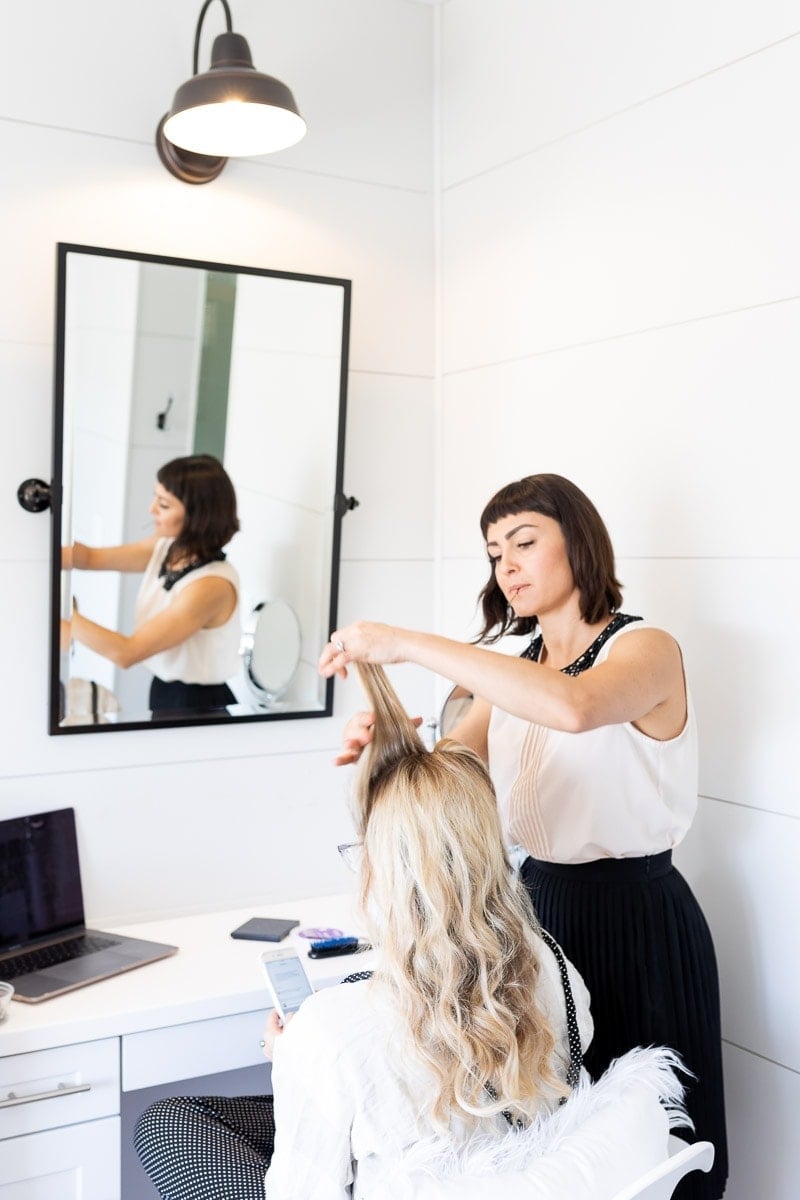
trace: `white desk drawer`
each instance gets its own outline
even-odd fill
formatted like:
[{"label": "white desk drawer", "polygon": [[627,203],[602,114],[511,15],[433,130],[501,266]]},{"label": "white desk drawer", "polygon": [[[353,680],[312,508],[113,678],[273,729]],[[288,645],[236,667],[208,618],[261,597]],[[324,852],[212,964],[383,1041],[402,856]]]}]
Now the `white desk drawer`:
[{"label": "white desk drawer", "polygon": [[267,1012],[263,1009],[122,1036],[122,1091],[130,1091],[203,1075],[212,1074],[265,1063],[259,1042],[263,1035]]},{"label": "white desk drawer", "polygon": [[61,1129],[54,1129],[0,1142],[0,1200],[120,1200],[120,1117],[111,1117]]},{"label": "white desk drawer", "polygon": [[119,1113],[119,1038],[101,1040],[0,1058],[0,1140]]}]

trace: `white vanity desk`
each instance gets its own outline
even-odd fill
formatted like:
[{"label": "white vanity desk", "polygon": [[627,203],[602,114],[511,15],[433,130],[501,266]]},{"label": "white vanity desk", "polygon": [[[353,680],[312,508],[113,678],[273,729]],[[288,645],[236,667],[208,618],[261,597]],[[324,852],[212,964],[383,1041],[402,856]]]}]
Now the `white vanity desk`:
[{"label": "white vanity desk", "polygon": [[[298,946],[302,955],[308,943],[292,933],[280,944],[232,939],[229,932],[253,915],[299,918],[300,927],[338,928],[347,933],[360,932],[353,896],[344,894],[120,927],[119,932],[179,946],[177,955],[36,1005],[12,1002],[9,1018],[0,1027],[0,1200],[123,1200],[120,1181],[120,1117],[122,1093],[264,1063],[260,1043],[269,1002],[257,956],[267,948]],[[370,968],[372,954],[360,954],[306,962],[315,987],[336,983],[353,971]]]}]

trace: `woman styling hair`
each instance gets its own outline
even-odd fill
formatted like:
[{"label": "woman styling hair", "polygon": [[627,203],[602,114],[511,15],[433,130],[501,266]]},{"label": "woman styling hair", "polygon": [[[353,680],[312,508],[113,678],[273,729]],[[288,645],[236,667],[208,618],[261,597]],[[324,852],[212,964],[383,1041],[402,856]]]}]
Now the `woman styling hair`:
[{"label": "woman styling hair", "polygon": [[[718,975],[712,939],[698,903],[670,857],[689,828],[697,805],[697,731],[679,646],[668,633],[620,611],[621,595],[610,538],[597,509],[579,488],[558,474],[528,476],[501,489],[485,507],[480,524],[490,562],[489,578],[480,595],[484,619],[480,639],[490,644],[507,632],[532,636],[520,658],[429,634],[363,622],[335,631],[319,662],[322,674],[345,673],[347,662],[414,662],[452,680],[477,698],[452,733],[486,760],[497,792],[504,833],[543,926],[557,939],[583,976],[591,992],[595,1034],[586,1064],[595,1077],[616,1057],[637,1045],[669,1045],[697,1077],[689,1087],[687,1105],[699,1138],[713,1141],[717,1152],[711,1174],[686,1178],[675,1194],[682,1199],[717,1200],[723,1193],[727,1170]],[[361,713],[349,722],[339,763],[355,761],[372,736],[372,713]]]},{"label": "woman styling hair", "polygon": [[237,699],[225,681],[237,673],[240,638],[238,573],[227,561],[223,548],[239,529],[235,490],[220,461],[209,455],[194,455],[173,459],[158,470],[150,512],[154,519],[155,533],[141,541],[113,547],[95,548],[76,542],[63,553],[63,566],[77,569],[144,572],[136,603],[133,634],[125,635],[91,621],[76,609],[61,636],[72,638],[124,668],[143,662],[153,673],[149,701],[153,714],[173,715],[179,712],[218,711]]},{"label": "woman styling hair", "polygon": [[555,950],[542,940],[525,894],[506,858],[492,786],[481,760],[469,749],[447,739],[428,752],[379,667],[359,668],[375,715],[375,731],[355,799],[360,903],[378,956],[374,975],[340,987],[326,988],[308,998],[283,1032],[274,1013],[269,1019],[266,1040],[273,1053],[274,1112],[271,1097],[162,1100],[142,1115],[135,1138],[140,1158],[164,1197],[186,1200],[256,1199],[300,1200],[310,1196],[392,1196],[392,1181],[400,1187],[404,1155],[424,1138],[437,1137],[456,1147],[475,1129],[505,1132],[555,1108],[575,1078],[581,1050],[592,1034],[587,992],[574,968],[563,962],[574,999],[572,1072],[565,994]]}]

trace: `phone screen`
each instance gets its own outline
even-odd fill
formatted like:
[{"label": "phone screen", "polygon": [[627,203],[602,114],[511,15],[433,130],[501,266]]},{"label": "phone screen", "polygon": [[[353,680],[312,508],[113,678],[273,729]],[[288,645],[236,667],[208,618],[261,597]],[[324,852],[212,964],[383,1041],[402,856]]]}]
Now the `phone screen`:
[{"label": "phone screen", "polygon": [[264,959],[264,965],[278,1004],[283,1013],[295,1012],[306,997],[312,994],[313,990],[298,957],[293,955],[282,958]]}]

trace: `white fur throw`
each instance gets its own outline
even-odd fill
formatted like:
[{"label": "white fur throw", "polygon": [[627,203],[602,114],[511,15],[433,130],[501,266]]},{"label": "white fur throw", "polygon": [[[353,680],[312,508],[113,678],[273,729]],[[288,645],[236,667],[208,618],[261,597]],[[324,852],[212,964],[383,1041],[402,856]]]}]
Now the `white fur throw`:
[{"label": "white fur throw", "polygon": [[[434,1137],[414,1147],[403,1159],[403,1179],[396,1177],[385,1191],[381,1189],[380,1200],[475,1200],[497,1196],[507,1200],[605,1200],[666,1157],[669,1128],[691,1125],[682,1106],[684,1088],[676,1073],[683,1068],[677,1055],[666,1047],[638,1048],[617,1059],[594,1085],[584,1076],[567,1103],[520,1131],[511,1130],[501,1137],[480,1130],[455,1149]],[[379,1200],[377,1193],[371,1191],[369,1200]]]}]

